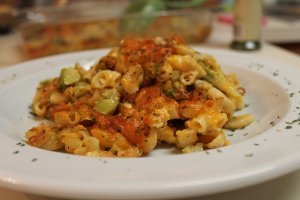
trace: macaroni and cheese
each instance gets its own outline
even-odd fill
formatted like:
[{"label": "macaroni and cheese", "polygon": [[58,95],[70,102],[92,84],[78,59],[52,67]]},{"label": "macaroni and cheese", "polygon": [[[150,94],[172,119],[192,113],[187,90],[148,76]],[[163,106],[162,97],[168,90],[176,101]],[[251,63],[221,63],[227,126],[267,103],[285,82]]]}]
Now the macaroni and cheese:
[{"label": "macaroni and cheese", "polygon": [[128,157],[137,157],[147,154],[160,144],[165,143],[175,146],[185,153],[220,147],[230,144],[225,135],[224,129],[237,129],[245,127],[253,121],[253,117],[249,114],[235,116],[234,112],[244,107],[243,96],[245,92],[234,75],[225,75],[214,57],[194,50],[183,42],[182,37],[174,36],[170,38],[157,37],[150,39],[143,39],[131,38],[122,40],[119,46],[113,49],[87,70],[78,64],[61,70],[60,76],[41,82],[38,87],[32,105],[32,111],[38,117],[48,119],[49,123],[42,123],[26,132],[26,139],[30,145],[49,150],[64,150],[70,153],[89,156]]}]

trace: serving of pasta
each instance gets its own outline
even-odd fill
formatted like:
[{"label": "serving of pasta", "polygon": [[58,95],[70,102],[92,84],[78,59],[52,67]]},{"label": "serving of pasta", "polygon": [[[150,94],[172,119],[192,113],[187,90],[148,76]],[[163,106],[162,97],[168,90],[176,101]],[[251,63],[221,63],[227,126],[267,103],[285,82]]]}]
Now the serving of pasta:
[{"label": "serving of pasta", "polygon": [[47,80],[41,81],[37,89],[32,105],[32,112],[37,118],[48,119],[48,123],[41,123],[26,132],[26,139],[28,144],[42,149],[64,151],[74,154],[91,156],[112,157],[137,157],[145,155],[161,144],[166,143],[175,147],[186,153],[221,147],[231,143],[226,138],[225,129],[238,129],[249,125],[253,120],[253,116],[249,114],[234,116],[235,111],[243,109],[245,89],[241,87],[235,75],[225,75],[214,57],[198,52],[186,45],[180,36],[174,36],[170,38],[155,37],[150,39],[130,38],[122,40],[118,47],[111,49],[109,53],[101,58],[87,70],[78,63],[71,67],[61,69],[60,76]]}]

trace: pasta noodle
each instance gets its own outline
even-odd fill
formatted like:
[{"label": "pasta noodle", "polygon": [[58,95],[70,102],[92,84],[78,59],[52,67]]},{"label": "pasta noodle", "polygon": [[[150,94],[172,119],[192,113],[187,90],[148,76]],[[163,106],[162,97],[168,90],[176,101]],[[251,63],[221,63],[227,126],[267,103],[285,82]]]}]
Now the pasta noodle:
[{"label": "pasta noodle", "polygon": [[189,55],[171,55],[173,56],[169,56],[166,60],[169,64],[170,63],[173,68],[182,72],[192,71],[195,70],[199,73],[199,77],[206,75],[206,73],[202,66],[201,66],[193,56]]},{"label": "pasta noodle", "polygon": [[157,37],[152,39],[144,39],[132,38],[122,40],[119,46],[114,48],[106,55],[101,58],[87,70],[77,63],[72,67],[62,69],[59,77],[43,81],[38,86],[32,104],[32,112],[38,117],[51,121],[51,123],[42,123],[26,132],[27,144],[44,149],[64,151],[73,154],[97,157],[139,157],[149,153],[163,142],[180,149],[183,153],[187,153],[225,146],[230,144],[223,129],[240,129],[250,124],[253,120],[253,116],[249,114],[235,116],[235,111],[244,108],[243,96],[245,92],[234,75],[225,75],[215,59],[211,56],[199,53],[185,44],[179,36],[168,38]]},{"label": "pasta noodle", "polygon": [[197,134],[196,130],[190,129],[182,129],[184,130],[180,130],[176,131],[175,136],[176,134],[176,146],[180,148],[183,148],[193,144],[197,142],[198,140]]},{"label": "pasta noodle", "polygon": [[130,94],[137,92],[141,83],[143,80],[143,72],[142,68],[138,65],[137,66],[133,66],[129,68],[127,72],[122,76],[121,83],[122,86],[125,91]]},{"label": "pasta noodle", "polygon": [[119,85],[119,80],[121,76],[122,75],[118,72],[109,70],[102,70],[99,72],[92,78],[91,83],[92,88],[102,89],[107,87],[108,88],[113,88],[117,86],[118,83]]},{"label": "pasta noodle", "polygon": [[179,79],[182,84],[186,86],[188,85],[192,85],[195,82],[198,75],[198,72],[196,71],[190,71],[186,72],[183,72],[180,77]]},{"label": "pasta noodle", "polygon": [[226,128],[229,129],[233,130],[238,129],[244,128],[245,127],[251,123],[252,123],[254,119],[252,115],[248,114],[243,114],[245,115],[240,115],[236,117],[231,118],[225,125]]}]

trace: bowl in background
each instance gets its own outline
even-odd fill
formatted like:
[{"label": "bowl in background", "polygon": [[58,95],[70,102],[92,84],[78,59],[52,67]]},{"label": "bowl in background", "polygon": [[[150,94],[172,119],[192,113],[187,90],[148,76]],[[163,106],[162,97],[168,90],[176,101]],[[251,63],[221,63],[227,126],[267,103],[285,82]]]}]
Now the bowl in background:
[{"label": "bowl in background", "polygon": [[[206,40],[212,29],[213,12],[209,9],[198,8],[175,10],[166,10],[153,13],[150,17],[137,14],[123,14],[128,2],[126,1],[116,3],[112,1],[114,3],[104,2],[93,5],[89,4],[85,6],[79,5],[60,7],[45,7],[37,9],[28,9],[20,11],[18,19],[19,23],[17,30],[22,38],[26,49],[30,57],[38,57],[66,52],[90,49],[110,47],[117,45],[122,38],[135,36],[140,37],[151,37],[156,36],[169,37],[175,34],[181,35],[187,43],[200,43]],[[133,28],[128,28],[127,24],[134,24]]]}]

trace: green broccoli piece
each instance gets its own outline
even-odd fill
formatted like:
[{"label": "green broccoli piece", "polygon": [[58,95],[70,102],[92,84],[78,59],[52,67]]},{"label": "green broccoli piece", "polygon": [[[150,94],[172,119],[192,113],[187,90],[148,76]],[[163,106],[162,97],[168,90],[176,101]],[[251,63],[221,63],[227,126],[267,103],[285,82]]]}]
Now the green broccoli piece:
[{"label": "green broccoli piece", "polygon": [[233,100],[238,110],[244,107],[244,102],[242,94],[240,93],[239,92],[234,84],[228,80],[226,76],[223,72],[220,67],[212,57],[207,57],[204,59],[198,59],[198,61],[203,67],[207,74],[203,77],[202,78],[212,84],[212,85],[220,90],[225,93],[225,94],[229,99]]},{"label": "green broccoli piece", "polygon": [[62,69],[60,73],[59,82],[62,87],[66,87],[70,85],[72,85],[77,82],[81,79],[81,76],[78,70],[74,68],[70,67],[71,68],[66,68]]}]

